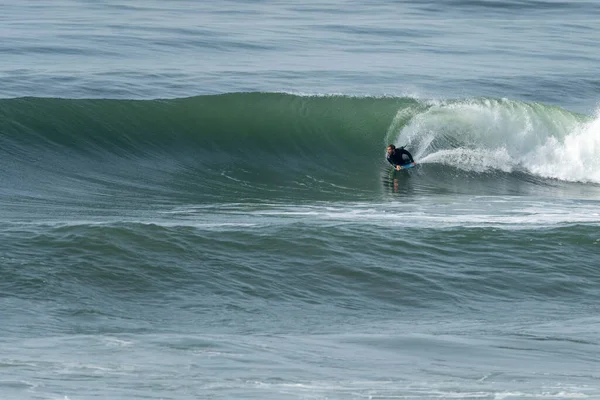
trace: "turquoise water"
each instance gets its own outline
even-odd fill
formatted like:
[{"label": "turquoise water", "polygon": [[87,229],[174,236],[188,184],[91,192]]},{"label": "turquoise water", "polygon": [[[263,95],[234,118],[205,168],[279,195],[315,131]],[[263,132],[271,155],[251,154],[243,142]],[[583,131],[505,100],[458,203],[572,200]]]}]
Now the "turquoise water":
[{"label": "turquoise water", "polygon": [[[600,151],[598,22],[600,7],[596,2],[522,1],[358,2],[193,2],[42,1],[0,5],[0,373],[0,399],[550,399],[599,398]],[[416,169],[392,172],[384,157],[388,143],[407,146],[419,163]]]}]

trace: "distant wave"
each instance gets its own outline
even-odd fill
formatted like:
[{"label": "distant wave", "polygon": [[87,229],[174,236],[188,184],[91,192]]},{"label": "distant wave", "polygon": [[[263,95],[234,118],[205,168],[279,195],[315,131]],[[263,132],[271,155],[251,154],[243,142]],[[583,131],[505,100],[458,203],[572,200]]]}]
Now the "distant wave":
[{"label": "distant wave", "polygon": [[600,183],[600,118],[576,114],[554,106],[503,99],[478,98],[461,100],[429,101],[405,97],[302,96],[279,93],[234,93],[165,100],[87,100],[39,98],[0,99],[0,144],[3,154],[0,167],[6,178],[5,190],[16,187],[39,186],[40,182],[68,181],[75,185],[82,182],[128,187],[195,188],[204,194],[215,195],[229,190],[239,194],[285,191],[349,194],[372,191],[380,176],[390,169],[384,159],[385,144],[406,145],[424,167],[428,167],[430,184],[435,185],[436,176],[451,167],[455,174],[467,174],[471,180],[479,174],[516,174],[513,179],[550,178],[562,181]]}]

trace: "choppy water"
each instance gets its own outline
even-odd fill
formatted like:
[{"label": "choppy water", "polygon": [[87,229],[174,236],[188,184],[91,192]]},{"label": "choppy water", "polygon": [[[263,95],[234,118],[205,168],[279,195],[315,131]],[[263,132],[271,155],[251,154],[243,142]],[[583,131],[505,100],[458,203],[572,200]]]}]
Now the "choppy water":
[{"label": "choppy water", "polygon": [[[542,1],[338,2],[124,2],[31,2],[0,5],[0,305],[0,398],[5,399],[393,399],[566,399],[599,397],[600,205],[600,118],[598,113],[599,3]],[[386,144],[406,145],[419,163],[418,168],[393,173],[384,158]]]}]

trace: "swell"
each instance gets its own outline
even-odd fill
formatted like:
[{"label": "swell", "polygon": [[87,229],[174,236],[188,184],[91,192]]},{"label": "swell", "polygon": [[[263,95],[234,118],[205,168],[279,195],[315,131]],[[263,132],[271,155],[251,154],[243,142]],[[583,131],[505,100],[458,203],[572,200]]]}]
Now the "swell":
[{"label": "swell", "polygon": [[133,223],[83,224],[29,229],[2,233],[3,277],[0,287],[4,296],[45,302],[74,303],[93,308],[95,303],[114,306],[114,302],[173,303],[183,307],[190,304],[209,310],[222,303],[241,308],[267,301],[273,304],[292,304],[301,303],[346,309],[380,310],[441,309],[448,307],[480,307],[514,301],[555,302],[586,307],[597,303],[600,275],[594,263],[598,242],[596,226],[580,225],[542,230],[508,230],[487,228],[411,229],[403,236],[391,236],[380,229],[361,228],[358,235],[354,226],[305,226],[298,224],[289,227],[263,228],[258,232],[253,227],[240,224],[228,233],[218,229]]}]

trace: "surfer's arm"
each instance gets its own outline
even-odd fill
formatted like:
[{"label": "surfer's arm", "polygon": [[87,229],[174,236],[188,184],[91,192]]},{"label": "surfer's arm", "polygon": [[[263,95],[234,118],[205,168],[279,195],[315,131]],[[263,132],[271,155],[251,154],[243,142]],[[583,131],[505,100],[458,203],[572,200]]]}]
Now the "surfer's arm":
[{"label": "surfer's arm", "polygon": [[395,163],[393,159],[390,157],[386,157],[387,161],[392,165],[395,170],[400,170],[401,168],[401,166]]}]

